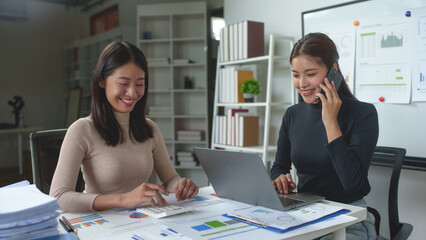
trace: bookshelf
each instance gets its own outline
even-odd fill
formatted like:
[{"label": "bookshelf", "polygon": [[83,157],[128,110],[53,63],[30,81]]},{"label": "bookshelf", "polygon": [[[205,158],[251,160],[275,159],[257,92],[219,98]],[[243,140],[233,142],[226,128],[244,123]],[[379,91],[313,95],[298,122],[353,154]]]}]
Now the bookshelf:
[{"label": "bookshelf", "polygon": [[135,35],[134,28],[122,26],[113,29],[88,38],[77,40],[64,46],[65,60],[64,66],[65,72],[65,77],[67,93],[69,89],[76,88],[82,88],[82,94],[80,104],[80,108],[79,117],[84,117],[90,115],[91,99],[91,80],[92,72],[94,69],[101,53],[105,46],[114,41],[126,41],[134,43]]},{"label": "bookshelf", "polygon": [[[208,180],[200,166],[181,166],[178,157],[178,153],[193,151],[193,147],[208,147],[208,137],[207,69],[207,18],[205,2],[188,2],[181,3],[143,4],[137,6],[137,45],[145,55],[148,61],[150,83],[147,107],[147,116],[159,125],[170,156],[177,170],[181,176],[192,178],[198,186],[208,185]],[[183,131],[198,131],[202,133],[200,138],[199,136],[180,138],[178,132]]]},{"label": "bookshelf", "polygon": [[[217,67],[217,74],[222,69],[234,66],[241,68],[252,69],[254,73],[254,77],[258,80],[261,87],[261,94],[258,95],[256,101],[252,103],[223,102],[219,96],[221,80],[219,74],[216,77],[216,88],[214,99],[214,103],[213,116],[215,117],[230,108],[235,109],[241,108],[247,109],[259,117],[259,145],[256,146],[244,147],[220,143],[220,142],[215,134],[219,132],[217,124],[213,120],[212,141],[212,148],[216,148],[229,150],[255,153],[260,154],[265,165],[268,163],[268,155],[273,153],[277,150],[276,143],[280,126],[271,126],[271,118],[281,125],[281,120],[286,108],[292,105],[298,100],[290,80],[286,82],[283,76],[291,76],[291,71],[287,56],[289,56],[295,40],[291,37],[270,34],[269,39],[269,49],[267,55],[231,61],[222,62],[218,62]],[[224,59],[219,57],[218,59]]]}]

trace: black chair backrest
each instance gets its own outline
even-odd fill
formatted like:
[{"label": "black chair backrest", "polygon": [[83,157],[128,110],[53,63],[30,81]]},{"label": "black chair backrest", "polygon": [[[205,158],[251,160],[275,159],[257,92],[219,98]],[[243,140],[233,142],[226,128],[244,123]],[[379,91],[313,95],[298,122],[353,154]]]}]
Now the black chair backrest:
[{"label": "black chair backrest", "polygon": [[[35,185],[39,189],[44,193],[49,194],[51,183],[56,167],[63,139],[64,139],[67,129],[55,129],[53,130],[49,130],[37,131],[30,134],[30,142],[31,154],[33,173],[33,180]],[[84,190],[84,185],[81,172],[79,174],[78,181],[76,187],[76,191],[80,191]]]},{"label": "black chair backrest", "polygon": [[393,168],[390,182],[388,200],[388,208],[389,224],[391,239],[393,239],[400,229],[401,229],[402,225],[399,220],[398,207],[398,188],[399,180],[403,162],[406,154],[406,150],[401,148],[387,147],[377,146],[375,149],[372,160],[372,165],[392,167]]}]

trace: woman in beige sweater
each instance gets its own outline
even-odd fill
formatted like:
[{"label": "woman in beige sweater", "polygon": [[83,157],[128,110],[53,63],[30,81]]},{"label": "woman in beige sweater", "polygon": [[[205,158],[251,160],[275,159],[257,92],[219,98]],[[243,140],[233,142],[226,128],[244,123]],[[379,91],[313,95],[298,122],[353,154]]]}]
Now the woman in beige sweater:
[{"label": "woman in beige sweater", "polygon": [[[90,116],[77,120],[69,128],[63,142],[56,170],[52,180],[50,195],[56,197],[63,211],[94,211],[120,207],[132,208],[145,202],[155,204],[154,197],[161,206],[167,203],[160,193],[168,195],[168,192],[175,192],[177,199],[181,200],[196,196],[199,188],[189,179],[179,177],[171,162],[158,126],[145,116],[149,79],[146,59],[142,52],[132,44],[124,42],[113,42],[104,49],[96,66],[92,80],[92,104]],[[75,188],[80,167],[82,171],[85,183],[85,189],[83,193],[75,192]],[[162,186],[146,182],[154,169],[162,182]]]}]

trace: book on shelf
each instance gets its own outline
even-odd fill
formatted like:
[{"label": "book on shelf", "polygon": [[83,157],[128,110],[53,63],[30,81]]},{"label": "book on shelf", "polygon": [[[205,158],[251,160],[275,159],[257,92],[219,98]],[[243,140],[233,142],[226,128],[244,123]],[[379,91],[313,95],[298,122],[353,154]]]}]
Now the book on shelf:
[{"label": "book on shelf", "polygon": [[242,35],[243,43],[243,55],[242,53],[243,59],[254,57],[261,56],[265,55],[264,54],[264,23],[262,22],[248,21],[244,21],[242,25],[243,25]]},{"label": "book on shelf", "polygon": [[178,157],[193,157],[193,155],[194,157],[193,152],[188,152],[180,151],[176,153]]},{"label": "book on shelf", "polygon": [[227,140],[226,144],[229,145],[236,146],[236,127],[235,114],[237,113],[241,113],[243,112],[248,113],[249,110],[247,109],[239,109],[229,108],[228,107],[226,116],[227,120],[227,125],[229,128],[227,131]]},{"label": "book on shelf", "polygon": [[243,27],[243,22],[238,22],[237,24],[238,34],[237,32],[238,38],[238,44],[237,42],[238,49],[237,54],[237,59],[243,59]]},{"label": "book on shelf", "polygon": [[238,118],[238,122],[239,128],[238,126],[239,134],[238,138],[239,145],[240,147],[257,146],[259,145],[259,117],[257,116],[251,115],[253,116],[248,115],[244,116],[245,115],[240,115]]},{"label": "book on shelf", "polygon": [[226,62],[229,61],[229,57],[227,53],[228,53],[229,49],[229,28],[230,27],[226,26],[222,28],[221,32],[222,36],[220,41],[220,45],[222,45],[221,59],[222,62]]},{"label": "book on shelf", "polygon": [[[236,93],[234,97],[234,101],[240,103],[246,102],[244,100],[243,92],[240,92],[240,89],[245,80],[250,80],[254,79],[253,72],[252,70],[242,70],[236,69],[234,72],[234,82],[236,90]],[[235,97],[236,95],[236,99]]]},{"label": "book on shelf", "polygon": [[177,130],[176,132],[176,136],[177,140],[190,141],[200,141],[204,139],[204,131],[202,130]]},{"label": "book on shelf", "polygon": [[[214,122],[215,126],[214,139],[214,143],[219,144],[233,146],[245,147],[252,146],[259,146],[259,116],[253,113],[249,113],[247,109],[227,109],[227,115],[219,115],[215,116]],[[233,114],[232,111],[236,111]]]},{"label": "book on shelf", "polygon": [[173,63],[176,64],[186,64],[193,63],[193,61],[189,59],[173,59]]},{"label": "book on shelf", "polygon": [[172,108],[169,106],[150,106],[148,111],[149,115],[171,115],[172,113]]},{"label": "book on shelf", "polygon": [[178,161],[180,166],[185,167],[195,167],[197,164],[197,160],[193,152],[182,151],[178,151],[176,154],[177,158]]},{"label": "book on shelf", "polygon": [[243,93],[239,91],[241,87],[245,80],[250,80],[254,79],[254,70],[251,69],[255,67],[250,66],[240,67],[231,66],[219,69],[218,78],[219,84],[219,102],[226,103],[243,103],[244,101]]},{"label": "book on shelf", "polygon": [[221,37],[220,60],[224,62],[250,58],[264,55],[264,22],[259,22],[246,20],[246,21],[239,22],[232,24],[226,25],[221,31]]},{"label": "book on shelf", "polygon": [[196,167],[197,165],[198,164],[194,161],[190,162],[181,162],[180,161],[179,166],[184,167]]},{"label": "book on shelf", "polygon": [[181,162],[190,162],[194,161],[194,157],[190,156],[192,157],[178,156],[178,161]]},{"label": "book on shelf", "polygon": [[192,152],[178,152],[176,153],[178,161],[181,162],[194,162],[195,160],[194,156]]}]

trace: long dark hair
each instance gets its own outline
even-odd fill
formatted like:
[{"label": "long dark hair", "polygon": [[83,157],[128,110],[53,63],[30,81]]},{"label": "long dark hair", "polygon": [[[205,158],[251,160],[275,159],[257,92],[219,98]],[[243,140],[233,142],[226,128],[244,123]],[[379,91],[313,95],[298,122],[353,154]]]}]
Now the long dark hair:
[{"label": "long dark hair", "polygon": [[153,129],[147,122],[145,116],[145,112],[148,93],[149,79],[147,63],[145,56],[137,47],[130,43],[126,42],[119,42],[115,41],[106,46],[102,52],[96,65],[92,79],[92,95],[91,114],[95,127],[108,146],[115,146],[124,141],[123,134],[123,130],[114,116],[112,108],[106,97],[105,89],[98,85],[103,78],[104,82],[117,68],[126,64],[133,60],[145,73],[145,92],[143,96],[135,105],[133,109],[130,113],[129,126],[129,135],[132,140],[133,138],[138,142],[143,142],[148,139],[153,137]]},{"label": "long dark hair", "polygon": [[[294,46],[290,55],[290,65],[294,58],[300,55],[305,55],[314,57],[320,61],[320,63],[325,65],[329,70],[335,62],[338,66],[339,55],[336,47],[333,41],[326,35],[322,33],[310,33],[298,40]],[[338,91],[338,94],[344,96],[356,99],[354,95],[351,92],[348,86],[345,81],[343,81]],[[343,77],[339,66],[338,72]]]}]

